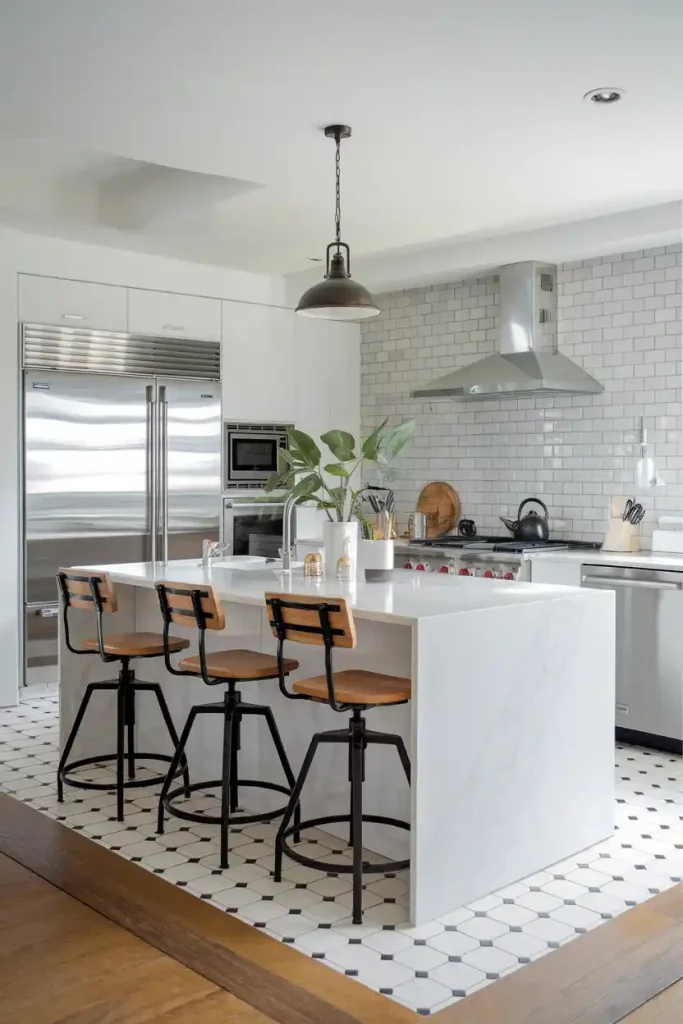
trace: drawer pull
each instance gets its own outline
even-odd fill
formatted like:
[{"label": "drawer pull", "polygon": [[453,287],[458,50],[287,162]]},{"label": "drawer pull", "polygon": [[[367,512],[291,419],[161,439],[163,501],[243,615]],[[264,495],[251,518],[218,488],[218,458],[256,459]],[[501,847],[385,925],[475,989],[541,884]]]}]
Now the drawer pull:
[{"label": "drawer pull", "polygon": [[85,316],[80,314],[70,313],[63,313],[62,316],[63,319],[78,321],[82,321],[85,320]]}]

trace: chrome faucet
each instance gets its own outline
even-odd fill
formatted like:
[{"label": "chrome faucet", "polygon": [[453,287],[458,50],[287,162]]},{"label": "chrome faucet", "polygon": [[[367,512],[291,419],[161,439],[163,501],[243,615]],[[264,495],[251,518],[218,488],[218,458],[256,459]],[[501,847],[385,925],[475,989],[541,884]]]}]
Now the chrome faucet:
[{"label": "chrome faucet", "polygon": [[230,543],[222,544],[208,540],[204,540],[202,547],[202,567],[209,567],[213,559],[217,558],[218,556],[227,552],[230,546]]},{"label": "chrome faucet", "polygon": [[300,496],[290,496],[286,500],[283,513],[283,537],[282,560],[282,573],[292,573],[292,556],[293,552],[292,533],[292,528],[294,511],[300,500]]}]

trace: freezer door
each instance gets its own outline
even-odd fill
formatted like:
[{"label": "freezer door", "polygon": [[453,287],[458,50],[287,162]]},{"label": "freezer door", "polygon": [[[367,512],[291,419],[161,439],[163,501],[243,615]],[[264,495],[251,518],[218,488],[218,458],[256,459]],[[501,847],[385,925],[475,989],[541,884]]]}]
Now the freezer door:
[{"label": "freezer door", "polygon": [[28,667],[44,668],[56,658],[56,592],[55,573],[60,566],[102,564],[150,559],[151,504],[147,494],[152,471],[148,435],[151,425],[154,388],[142,379],[33,370],[24,373],[24,475],[26,639]]},{"label": "freezer door", "polygon": [[160,451],[160,516],[161,522],[160,555],[164,560],[201,557],[203,539],[219,540],[220,530],[221,496],[221,382],[159,379],[158,384]]}]

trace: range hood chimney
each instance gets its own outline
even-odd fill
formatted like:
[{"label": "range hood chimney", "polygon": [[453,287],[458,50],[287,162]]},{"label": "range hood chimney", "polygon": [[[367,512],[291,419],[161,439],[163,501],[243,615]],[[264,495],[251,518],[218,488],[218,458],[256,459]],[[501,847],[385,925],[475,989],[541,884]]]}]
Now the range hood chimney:
[{"label": "range hood chimney", "polygon": [[499,307],[500,339],[496,353],[420,386],[410,393],[413,398],[446,398],[464,401],[511,396],[597,394],[604,390],[603,385],[557,349],[557,266],[528,261],[501,267]]}]

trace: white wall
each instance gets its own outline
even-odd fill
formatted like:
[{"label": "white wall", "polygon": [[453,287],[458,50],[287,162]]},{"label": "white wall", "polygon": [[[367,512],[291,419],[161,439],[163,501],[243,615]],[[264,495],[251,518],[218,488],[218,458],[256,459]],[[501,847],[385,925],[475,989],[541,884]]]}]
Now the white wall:
[{"label": "white wall", "polygon": [[498,336],[498,278],[488,277],[378,296],[382,314],[362,325],[361,378],[363,428],[366,432],[386,416],[418,419],[415,444],[402,459],[404,477],[396,486],[398,512],[404,523],[425,483],[435,479],[447,480],[459,491],[463,516],[475,518],[480,533],[506,533],[497,517],[514,514],[522,497],[540,495],[550,508],[554,537],[602,541],[610,494],[633,494],[638,416],[645,416],[648,435],[667,486],[640,497],[648,512],[643,528],[644,545],[648,547],[656,515],[683,510],[681,245],[676,245],[582,260],[558,267],[558,340],[561,351],[591,372],[606,387],[602,395],[584,396],[513,398],[463,403],[409,399],[410,389],[493,352]]},{"label": "white wall", "polygon": [[19,507],[20,453],[19,441],[20,397],[20,370],[18,337],[17,274],[25,273],[177,292],[279,306],[284,303],[284,284],[280,278],[126,251],[100,247],[8,230],[0,230],[0,436],[2,440],[2,457],[0,461],[0,561],[4,584],[0,592],[0,647],[3,659],[3,670],[0,674],[0,706],[15,703],[19,678],[19,651],[21,623],[18,596],[20,537]]}]

